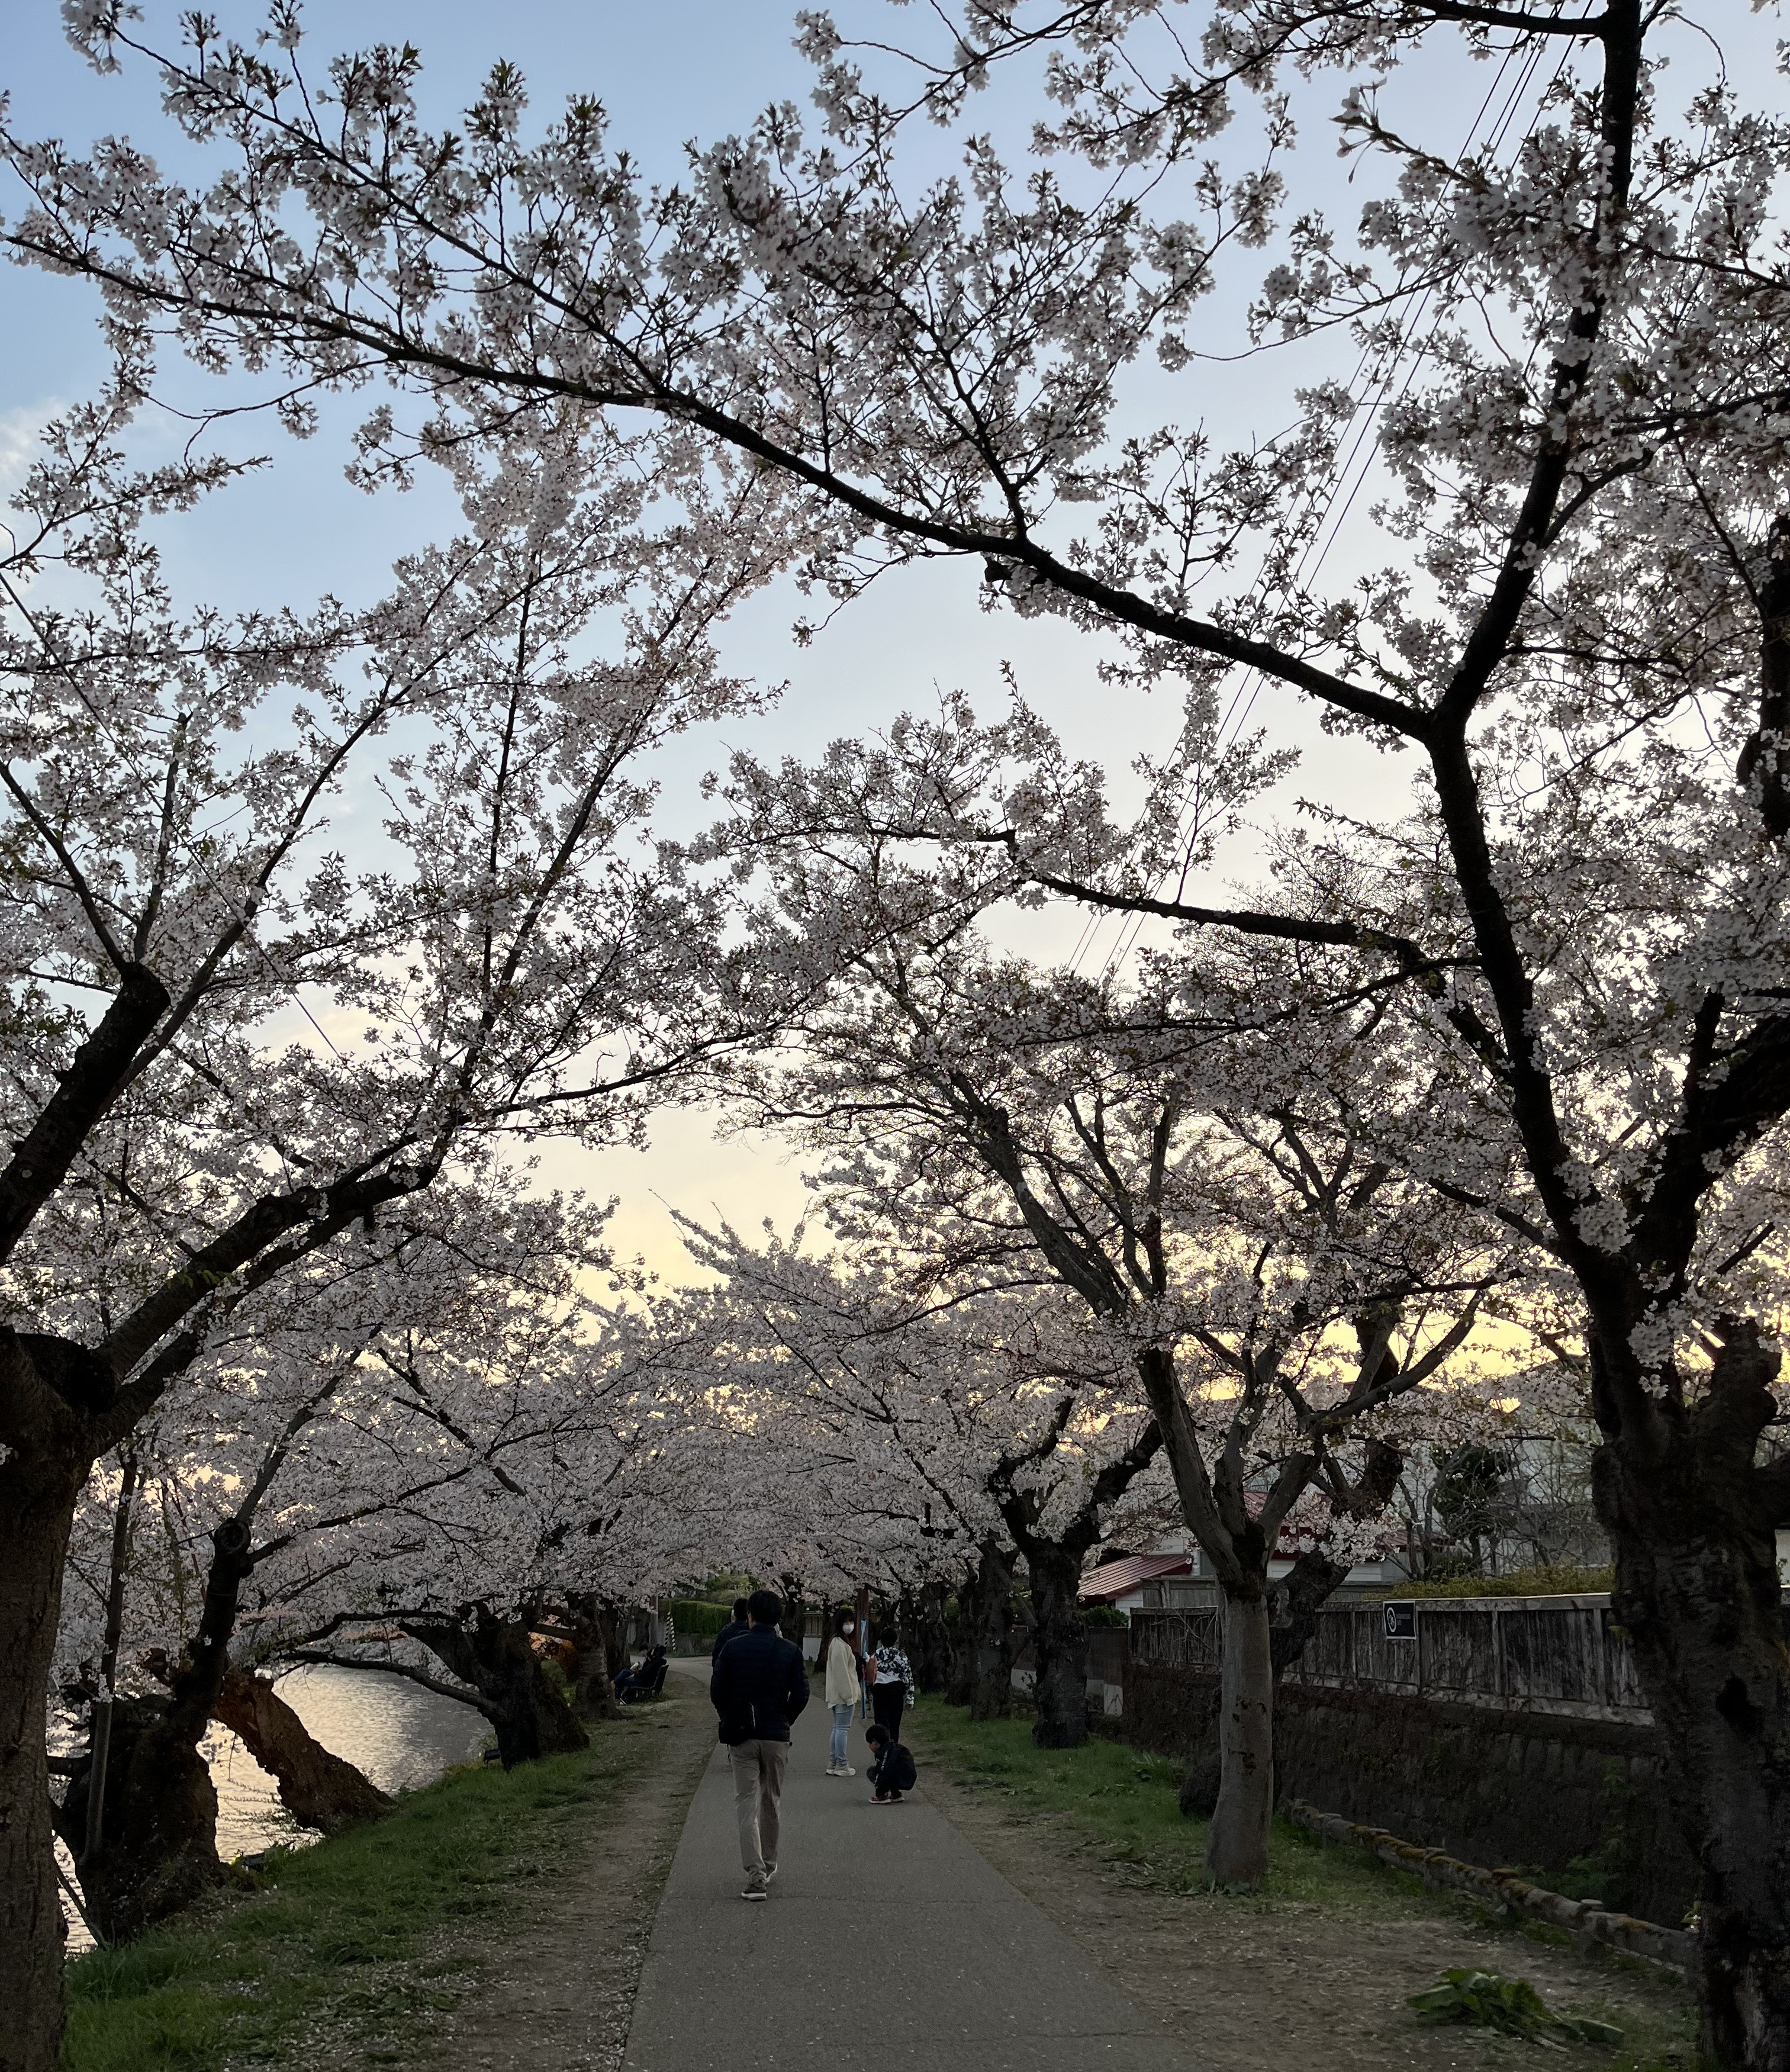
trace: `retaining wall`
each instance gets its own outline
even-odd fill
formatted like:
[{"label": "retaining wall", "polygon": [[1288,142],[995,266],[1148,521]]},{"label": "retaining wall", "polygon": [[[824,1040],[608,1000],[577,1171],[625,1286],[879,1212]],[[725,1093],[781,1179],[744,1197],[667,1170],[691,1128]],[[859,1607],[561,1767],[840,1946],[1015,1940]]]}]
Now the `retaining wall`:
[{"label": "retaining wall", "polygon": [[[1283,1684],[1276,1717],[1276,1797],[1294,1799],[1487,1867],[1521,1866],[1573,1897],[1587,1897],[1669,1926],[1681,1923],[1696,1893],[1696,1866],[1671,1823],[1662,1786],[1663,1758],[1651,1722],[1517,1711],[1397,1692]],[[1127,1666],[1122,1715],[1102,1721],[1102,1732],[1181,1760],[1216,1786],[1217,1679],[1201,1672],[1133,1659]]]}]

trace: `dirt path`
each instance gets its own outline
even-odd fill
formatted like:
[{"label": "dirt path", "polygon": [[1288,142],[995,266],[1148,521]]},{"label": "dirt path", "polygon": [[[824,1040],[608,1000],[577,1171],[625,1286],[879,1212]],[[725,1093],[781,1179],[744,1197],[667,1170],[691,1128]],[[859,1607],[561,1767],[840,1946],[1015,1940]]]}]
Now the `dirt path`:
[{"label": "dirt path", "polygon": [[445,2072],[610,2072],[621,2063],[638,1974],[660,1893],[695,1788],[713,1745],[714,1718],[701,1693],[674,1686],[666,1700],[629,1716],[623,1731],[651,1737],[645,1754],[622,1789],[598,1807],[569,1865],[518,1892],[500,1943],[468,1945],[450,1953],[458,1961],[452,1975],[437,1967],[437,1975],[458,2002],[425,2064]]},{"label": "dirt path", "polygon": [[1210,2072],[1253,2072],[1303,2063],[1330,2072],[1460,2072],[1460,2068],[1539,2062],[1535,2045],[1476,2029],[1420,2026],[1403,2002],[1450,1967],[1474,1967],[1529,1980],[1551,2006],[1616,2022],[1635,2047],[1618,2054],[1576,2045],[1554,2062],[1582,2066],[1670,2066],[1684,2026],[1684,1995],[1673,1981],[1475,1918],[1469,1909],[1409,1896],[1390,1877],[1384,1911],[1168,1892],[1136,1882],[1068,1819],[991,1804],[934,1761],[926,1766],[926,1790],[991,1863],[1102,1967],[1138,2004],[1196,2050]]}]

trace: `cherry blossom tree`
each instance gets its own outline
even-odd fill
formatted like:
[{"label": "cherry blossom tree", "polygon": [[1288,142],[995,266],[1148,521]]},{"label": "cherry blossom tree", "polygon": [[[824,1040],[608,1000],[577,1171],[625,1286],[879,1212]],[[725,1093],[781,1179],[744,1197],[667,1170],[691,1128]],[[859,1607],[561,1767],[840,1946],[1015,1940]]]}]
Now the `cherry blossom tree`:
[{"label": "cherry blossom tree", "polygon": [[[237,1623],[270,1601],[302,1604],[333,1572],[366,1568],[377,1547],[416,1538],[417,1516],[523,1441],[513,1403],[503,1417],[477,1396],[463,1422],[406,1382],[393,1386],[392,1347],[413,1371],[415,1338],[498,1347],[528,1322],[532,1338],[574,1330],[586,1305],[576,1283],[595,1265],[601,1218],[553,1200],[511,1202],[503,1182],[499,1194],[445,1188],[413,1199],[371,1235],[356,1231],[237,1310],[130,1439],[131,1478],[96,1477],[76,1522],[71,1588],[64,1603],[61,1654],[87,1658],[74,1676],[93,1694],[94,1721],[84,1758],[75,1761],[59,1825],[75,1859],[90,1918],[112,1940],[129,1935],[216,1881],[216,1801],[199,1742],[211,1718],[239,1716],[291,1803],[291,1784],[310,1791],[314,1824],[367,1815],[379,1794],[310,1742],[295,1716],[243,1667]],[[121,1712],[91,1676],[96,1630],[133,1688]],[[526,1437],[537,1445],[553,1428],[541,1390]],[[131,1556],[129,1513],[153,1523]]]},{"label": "cherry blossom tree", "polygon": [[[1405,1141],[1434,1133],[1435,1075],[1368,973],[1313,985],[1280,943],[1209,959],[1149,958],[1135,986],[1048,975],[988,952],[966,914],[987,892],[976,866],[910,863],[887,749],[838,743],[819,769],[766,771],[737,756],[729,791],[737,819],[711,841],[760,870],[770,886],[757,931],[826,944],[846,974],[800,1018],[801,1057],[745,1059],[729,1075],[749,1114],[831,1155],[818,1177],[854,1256],[872,1244],[905,1245],[949,1286],[970,1276],[1065,1289],[1115,1338],[1106,1366],[1140,1386],[1163,1436],[1187,1524],[1212,1564],[1226,1602],[1221,1791],[1209,1839],[1209,1868],[1226,1884],[1262,1877],[1271,1810],[1273,1655],[1268,1570],[1283,1525],[1309,1493],[1337,1523],[1374,1516],[1392,1497],[1401,1460],[1382,1413],[1402,1399],[1407,1420],[1471,1334],[1486,1289],[1515,1276],[1518,1252],[1473,1202],[1445,1208],[1397,1162]],[[1350,1564],[1320,1535],[1292,1579],[1290,1634],[1308,1637],[1318,1608]],[[1024,1548],[1022,1521],[1009,1511],[1007,1531]]]},{"label": "cherry blossom tree", "polygon": [[[1430,995],[1436,1050],[1505,1124],[1521,1168],[1489,1207],[1573,1287],[1601,1433],[1596,1502],[1617,1552],[1616,1602],[1671,1755],[1673,1804],[1702,1866],[1703,2047],[1721,2065],[1779,2066],[1790,2044],[1790,1930],[1780,1872],[1790,1814],[1790,1702],[1772,1530],[1790,1514],[1790,1479],[1763,1443],[1777,1408],[1769,1175],[1790,1093],[1784,1015],[1786,310],[1779,200],[1790,133],[1722,50],[1736,10],[1610,0],[1544,8],[1462,0],[1213,0],[1196,36],[1151,0],[1078,0],[1049,8],[971,6],[936,56],[885,89],[823,17],[807,21],[823,135],[784,109],[695,157],[684,183],[649,193],[588,97],[532,135],[520,77],[500,65],[458,132],[425,131],[414,109],[415,53],[374,50],[310,80],[289,11],[253,47],[196,27],[191,47],[156,56],[107,5],[78,10],[75,32],[99,62],[160,64],[171,117],[230,174],[189,191],[135,150],[13,142],[35,202],[10,230],[17,251],[98,282],[116,315],[167,325],[203,356],[267,371],[289,395],[391,372],[419,410],[375,409],[359,458],[372,475],[538,411],[578,410],[593,433],[638,413],[669,457],[738,455],[781,479],[803,513],[790,564],[840,598],[916,556],[967,561],[988,604],[1088,632],[1090,665],[1184,693],[1189,724],[1121,841],[1042,789],[989,826],[1032,884],[1215,932],[1356,951]],[[1318,914],[1259,894],[1198,898],[1213,787],[1243,798],[1295,743],[1299,702],[1387,761],[1396,805],[1360,833],[1385,870],[1336,874]],[[1221,451],[1197,422],[1126,421],[1130,371],[1153,354],[1201,417],[1209,290],[1254,268],[1229,350],[1331,335],[1361,347],[1369,380],[1319,380],[1276,405],[1273,432]],[[1450,65],[1455,53],[1496,58],[1537,84],[1515,148],[1459,135],[1443,93],[1395,112],[1402,68]],[[1371,411],[1386,496],[1340,579],[1317,553],[1351,421]],[[1336,183],[1299,158],[1295,101],[1340,74],[1340,125],[1364,201],[1352,226],[1332,220]],[[1016,174],[967,121],[979,87],[1042,64],[1037,125]],[[1268,705],[1267,764],[1239,777],[1221,684],[1236,667],[1258,672]],[[962,125],[963,174],[914,191],[901,175],[909,116]],[[1382,894],[1423,877],[1414,934]]]},{"label": "cherry blossom tree", "polygon": [[[0,1972],[8,2000],[44,2012],[0,2045],[34,2070],[54,2055],[61,1924],[52,1876],[41,1722],[71,1517],[94,1462],[123,1444],[241,1304],[443,1178],[489,1185],[511,1146],[547,1129],[602,1141],[639,1128],[639,1104],[712,1046],[757,1034],[778,979],[722,935],[711,896],[626,846],[652,804],[641,759],[671,733],[749,696],[717,668],[708,631],[755,578],[752,553],[720,555],[655,519],[632,456],[538,448],[529,502],[494,506],[489,475],[459,470],[468,532],[400,565],[392,594],[370,611],[244,620],[175,611],[145,524],[171,488],[130,476],[121,451],[130,397],[53,429],[22,500],[44,523],[10,578],[0,671],[6,753],[6,963],[15,1038],[5,1094],[14,1153],[0,1181],[0,1239],[10,1321],[0,1342],[0,1509],[8,1556],[0,1580],[0,1682],[13,1753],[0,1766]],[[330,804],[351,777],[388,800],[380,849],[356,872],[326,845]],[[75,597],[41,587],[52,559]]]},{"label": "cherry blossom tree", "polygon": [[[1084,1564],[1111,1510],[1156,1460],[1162,1441],[1128,1363],[1077,1322],[1078,1306],[1054,1294],[974,1285],[944,1289],[935,1262],[854,1233],[848,1275],[835,1260],[806,1256],[798,1244],[753,1250],[732,1233],[692,1231],[688,1237],[699,1264],[718,1276],[716,1290],[682,1297],[688,1342],[708,1345],[728,1389],[780,1412],[770,1427],[779,1451],[845,1505],[850,1523],[833,1523],[824,1544],[835,1567],[881,1581],[892,1599],[946,1577],[977,1601],[971,1621],[990,1626],[996,1671],[1012,1668],[1010,1562],[1023,1560],[1028,1591],[1026,1626],[1033,1651],[1034,1737],[1042,1745],[1076,1745],[1086,1738],[1086,1637],[1077,1602]],[[978,1714],[1005,1709],[1004,1691],[973,1676]]]}]

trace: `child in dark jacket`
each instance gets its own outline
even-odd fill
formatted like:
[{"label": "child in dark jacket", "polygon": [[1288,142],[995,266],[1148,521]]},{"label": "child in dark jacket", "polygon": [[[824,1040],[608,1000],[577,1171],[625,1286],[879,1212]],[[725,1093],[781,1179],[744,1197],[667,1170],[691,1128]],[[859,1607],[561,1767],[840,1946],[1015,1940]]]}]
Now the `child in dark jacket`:
[{"label": "child in dark jacket", "polygon": [[887,1726],[881,1722],[872,1725],[865,1733],[874,1757],[867,1774],[873,1787],[872,1804],[890,1804],[900,1802],[904,1791],[914,1788],[917,1779],[916,1766],[909,1750],[893,1738]]}]

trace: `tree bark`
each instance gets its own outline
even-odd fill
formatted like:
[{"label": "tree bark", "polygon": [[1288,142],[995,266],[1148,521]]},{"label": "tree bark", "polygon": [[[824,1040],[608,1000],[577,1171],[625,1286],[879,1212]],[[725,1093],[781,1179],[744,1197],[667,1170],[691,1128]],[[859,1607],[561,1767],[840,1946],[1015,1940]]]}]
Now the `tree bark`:
[{"label": "tree bark", "polygon": [[6,1669],[0,1679],[0,2072],[55,2072],[63,2021],[61,1970],[65,1930],[54,1865],[52,1815],[44,1731],[44,1700],[54,1655],[64,1560],[75,1507],[88,1469],[88,1458],[34,1450],[10,1452],[0,1463],[0,1658]]},{"label": "tree bark", "polygon": [[782,1636],[801,1651],[807,1636],[807,1608],[801,1583],[798,1578],[786,1576],[780,1580],[783,1614],[778,1623]]},{"label": "tree bark", "polygon": [[950,1622],[945,1614],[945,1586],[937,1582],[927,1585],[905,1604],[902,1613],[903,1630],[909,1635],[909,1651],[920,1693],[947,1692],[955,1687],[956,1663]]},{"label": "tree bark", "polygon": [[1751,1327],[1730,1327],[1704,1403],[1666,1421],[1677,1429],[1649,1453],[1621,1441],[1604,1444],[1594,1461],[1594,1496],[1616,1556],[1612,1612],[1629,1634],[1639,1674],[1668,1753],[1667,1785],[1674,1816],[1701,1866],[1699,1996],[1704,2055],[1715,2065],[1754,2072],[1790,2072],[1790,1660],[1775,1548],[1776,1511],[1752,1460],[1757,1437],[1776,1410],[1768,1385],[1778,1360]]},{"label": "tree bark", "polygon": [[[102,1847],[77,1864],[84,1910],[96,1932],[109,1942],[125,1942],[188,1906],[226,1877],[216,1846],[217,1802],[207,1764],[198,1745],[204,1723],[195,1732],[187,1708],[170,1696],[119,1700],[113,1708],[109,1756],[105,1774]],[[94,1774],[90,1761],[75,1774],[57,1823],[72,1850],[85,1833]]]},{"label": "tree bark", "polygon": [[1076,1747],[1087,1739],[1086,1689],[1088,1654],[1088,1632],[1078,1606],[1082,1563],[1075,1551],[1039,1540],[1024,1549],[1033,1609],[1032,1635],[1035,1663],[1033,1742],[1040,1747]]},{"label": "tree bark", "polygon": [[[125,1940],[188,1905],[224,1877],[216,1844],[216,1797],[200,1747],[224,1680],[242,1585],[253,1566],[249,1528],[232,1517],[216,1530],[199,1630],[186,1655],[172,1671],[169,1696],[133,1702],[120,1745],[120,1708],[115,1708],[97,1824],[102,1846],[80,1856],[76,1867],[90,1919],[108,1940]],[[88,1767],[72,1784],[63,1811],[63,1825],[72,1850],[94,1822],[88,1803],[94,1783],[91,1749]]]},{"label": "tree bark", "polygon": [[1207,1840],[1204,1868],[1214,1883],[1255,1885],[1265,1873],[1273,1800],[1272,1750],[1274,1673],[1266,1587],[1225,1591],[1219,1720],[1221,1779]]},{"label": "tree bark", "polygon": [[212,1708],[212,1716],[239,1736],[258,1763],[277,1778],[281,1801],[300,1823],[330,1836],[388,1812],[395,1802],[375,1787],[357,1767],[326,1749],[313,1737],[296,1712],[280,1697],[272,1680],[232,1668],[225,1674]]},{"label": "tree bark", "polygon": [[977,1571],[969,1587],[970,1616],[967,1623],[968,1700],[973,1722],[1008,1716],[1012,1707],[1012,1674],[1016,1642],[1011,1560],[992,1540],[985,1543]]},{"label": "tree bark", "polygon": [[946,1701],[953,1706],[968,1707],[971,1702],[978,1648],[975,1619],[976,1607],[971,1580],[965,1578],[956,1593],[955,1611],[951,1619],[951,1646],[950,1667],[945,1689]]},{"label": "tree bark", "polygon": [[101,1845],[105,1778],[109,1761],[113,1705],[115,1700],[117,1663],[121,1639],[130,1544],[130,1517],[138,1470],[138,1457],[133,1442],[123,1449],[119,1496],[115,1510],[107,1601],[97,1693],[92,1707],[88,1741],[95,1784],[90,1792],[87,1824],[79,1857],[96,1852]]},{"label": "tree bark", "polygon": [[573,1635],[572,1665],[569,1673],[573,1705],[582,1716],[613,1719],[621,1710],[614,1693],[614,1679],[627,1664],[627,1653],[624,1637],[626,1608],[591,1592],[569,1600],[568,1614]]},{"label": "tree bark", "polygon": [[401,1622],[400,1630],[436,1654],[455,1676],[478,1692],[496,1734],[500,1758],[506,1769],[552,1754],[582,1750],[589,1745],[588,1735],[532,1645],[528,1619],[500,1619],[482,1605],[473,1608],[472,1623],[445,1618]]}]

